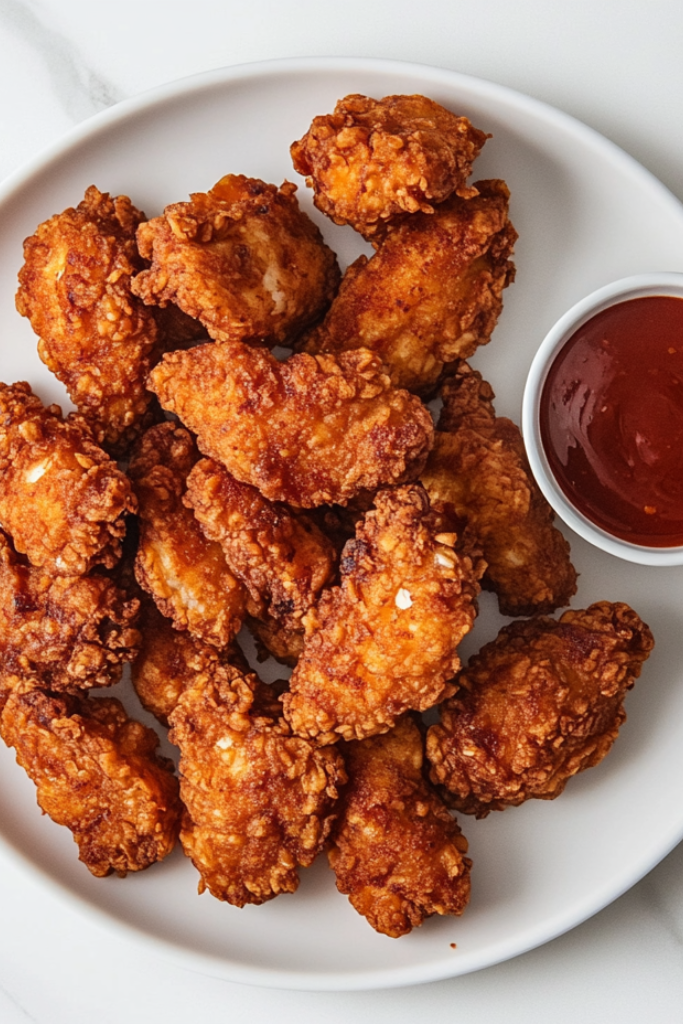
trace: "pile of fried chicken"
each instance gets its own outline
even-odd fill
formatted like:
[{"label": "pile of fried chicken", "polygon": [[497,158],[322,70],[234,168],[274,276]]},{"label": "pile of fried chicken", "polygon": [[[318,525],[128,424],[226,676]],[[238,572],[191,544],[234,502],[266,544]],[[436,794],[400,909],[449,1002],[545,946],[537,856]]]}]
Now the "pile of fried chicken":
[{"label": "pile of fried chicken", "polygon": [[[325,849],[339,889],[379,933],[399,937],[434,914],[461,914],[469,899],[471,861],[453,810],[479,817],[534,799],[554,799],[573,775],[600,762],[624,720],[623,700],[654,644],[650,630],[626,604],[603,601],[551,618],[577,592],[568,545],[529,471],[519,429],[495,413],[493,388],[465,361],[490,339],[514,273],[508,187],[502,180],[467,181],[488,135],[425,96],[350,97],[314,122],[290,152],[321,213],[359,233],[376,250],[340,272],[336,257],[297,200],[295,188],[233,174],[148,221],[126,196],[113,197],[91,185],[78,205],[46,220],[27,241],[16,303],[38,337],[39,356],[66,387],[75,411],[44,406],[26,382],[0,386],[0,734],[36,785],[39,807],[73,832],[81,859],[95,876],[137,871],[165,858],[178,841],[199,872],[199,889],[239,907],[296,890],[299,870]],[[457,647],[473,626],[481,587],[496,593],[500,611],[513,620],[463,668]],[[129,662],[137,695],[179,748],[179,770],[158,752],[159,737],[106,694]],[[247,662],[236,638],[244,627],[291,678],[267,686]],[[439,721],[427,729],[420,714],[436,707]],[[437,424],[424,401],[442,400]]]}]

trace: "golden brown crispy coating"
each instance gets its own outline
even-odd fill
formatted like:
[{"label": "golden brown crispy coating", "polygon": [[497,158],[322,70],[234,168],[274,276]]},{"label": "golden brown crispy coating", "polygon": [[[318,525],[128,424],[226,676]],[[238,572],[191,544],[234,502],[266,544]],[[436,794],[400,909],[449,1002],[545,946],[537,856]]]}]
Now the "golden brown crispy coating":
[{"label": "golden brown crispy coating", "polygon": [[349,782],[340,799],[340,814],[333,830],[329,859],[336,876],[338,889],[348,896],[352,905],[378,932],[395,938],[405,935],[431,915],[461,915],[470,898],[470,860],[466,856],[468,844],[454,818],[423,775],[423,738],[418,725],[408,715],[386,734],[343,746]]},{"label": "golden brown crispy coating", "polygon": [[106,686],[117,682],[121,675],[123,663],[135,658],[140,638],[136,625],[138,601],[130,600],[105,576],[56,577],[24,563],[13,551],[5,535],[0,531],[0,673],[4,678],[14,677],[15,682],[57,691]]},{"label": "golden brown crispy coating", "polygon": [[34,689],[26,694],[10,694],[0,720],[0,733],[7,745],[15,748],[17,761],[37,786],[37,803],[54,821],[70,829],[79,848],[79,858],[95,876],[102,877],[114,872],[121,876],[145,868],[167,856],[177,840],[179,816],[178,784],[170,761],[157,755],[158,738],[152,730],[129,718],[118,700],[58,696]]},{"label": "golden brown crispy coating", "polygon": [[427,97],[419,95],[392,95],[378,101],[359,94],[351,94],[338,101],[333,114],[315,117],[305,136],[290,147],[295,170],[306,176],[306,184],[315,190],[314,204],[338,224],[349,224],[367,238],[378,236],[398,217],[420,211],[431,214],[434,203],[440,203],[454,192],[466,198],[477,192],[465,185],[473,164],[488,136],[472,126],[466,117],[457,116]]},{"label": "golden brown crispy coating", "polygon": [[297,347],[313,354],[320,352],[338,353],[365,346],[381,358],[395,385],[428,396],[458,358],[470,356],[478,346],[488,343],[502,309],[502,290],[514,279],[514,266],[510,258],[517,234],[508,219],[508,190],[503,181],[478,182],[479,195],[467,201],[456,196],[439,206],[432,215],[418,214],[396,228],[370,260],[363,255],[347,269],[338,294],[324,321],[301,340]]},{"label": "golden brown crispy coating", "polygon": [[133,685],[143,706],[166,726],[182,692],[194,681],[198,673],[209,670],[216,664],[232,664],[246,672],[248,667],[241,652],[234,641],[219,651],[212,645],[194,637],[188,632],[175,629],[170,620],[161,614],[150,596],[142,591],[140,600],[141,610],[139,624],[141,637],[138,654],[130,669]]},{"label": "golden brown crispy coating", "polygon": [[136,511],[136,504],[127,478],[76,421],[63,421],[59,405],[44,407],[25,381],[10,385],[0,383],[0,524],[12,538],[15,548],[37,566],[60,575],[82,575],[95,565],[114,566],[119,559],[125,528],[124,513]]},{"label": "golden brown crispy coating", "polygon": [[548,613],[568,604],[577,587],[577,574],[570,560],[570,544],[553,524],[554,513],[541,493],[529,467],[520,430],[510,419],[496,416],[492,401],[495,396],[489,384],[463,361],[452,380],[447,381],[442,388],[443,406],[434,445],[421,479],[433,503],[448,503],[467,520],[468,530],[480,546],[488,565],[483,585],[496,592],[501,613],[514,616]]},{"label": "golden brown crispy coating", "polygon": [[566,611],[558,621],[542,616],[504,626],[496,640],[484,646],[457,678],[459,692],[442,706],[440,723],[429,728],[426,753],[432,765],[431,779],[449,789],[454,807],[480,817],[531,798],[554,799],[562,792],[570,776],[598,764],[610,749],[625,718],[623,700],[654,645],[651,631],[626,604],[602,601],[582,611]]},{"label": "golden brown crispy coating", "polygon": [[340,278],[335,254],[326,246],[318,229],[298,205],[295,185],[285,182],[280,188],[242,175],[226,175],[207,193],[193,193],[190,200],[167,206],[163,215],[141,225],[137,236],[141,254],[153,264],[133,281],[133,291],[148,304],[165,305],[171,302],[204,325],[214,340],[287,344],[298,332],[321,316],[333,298]]},{"label": "golden brown crispy coating", "polygon": [[228,666],[220,666],[211,673],[204,673],[183,693],[171,718],[171,740],[180,747],[181,794],[186,809],[181,830],[182,847],[200,872],[199,892],[207,888],[216,897],[237,906],[262,903],[282,893],[295,891],[298,885],[297,865],[308,866],[322,849],[332,824],[338,786],[345,781],[343,763],[336,750],[320,750],[307,741],[293,736],[285,722],[273,716],[272,701],[257,692],[270,690],[253,677]]},{"label": "golden brown crispy coating", "polygon": [[200,456],[189,431],[174,423],[166,422],[152,428],[144,434],[135,447],[129,469],[139,507],[140,536],[135,565],[136,576],[140,585],[152,595],[161,612],[172,619],[176,629],[184,630],[219,647],[224,646],[238,633],[245,615],[246,593],[227,565],[220,545],[206,537],[192,513],[183,502],[188,474]]},{"label": "golden brown crispy coating", "polygon": [[193,511],[206,537],[220,544],[230,569],[247,590],[251,599],[250,612],[267,626],[260,639],[268,646],[269,639],[299,634],[301,639],[293,637],[287,647],[290,656],[300,653],[303,634],[302,617],[316,601],[323,587],[330,583],[336,570],[337,552],[309,514],[291,511],[285,504],[267,501],[255,487],[237,481],[221,464],[205,458],[195,465],[188,477],[185,502]]},{"label": "golden brown crispy coating", "polygon": [[109,451],[122,451],[145,420],[152,398],[144,383],[153,362],[153,351],[157,342],[157,328],[154,316],[131,292],[131,277],[145,267],[136,249],[135,232],[145,215],[134,207],[127,196],[112,197],[90,185],[81,204],[47,220],[24,243],[25,262],[20,271],[16,305],[19,312],[28,318],[39,339],[38,352],[43,362],[64,383],[74,404],[93,429],[95,440]]},{"label": "golden brown crispy coating", "polygon": [[454,552],[455,535],[435,533],[426,492],[418,485],[378,492],[374,511],[368,513],[342,554],[340,586],[324,592],[317,607],[307,615],[304,651],[292,675],[289,693],[283,696],[285,715],[296,733],[327,744],[339,739],[360,739],[389,730],[399,716],[410,709],[424,711],[455,691],[449,683],[460,664],[455,648],[474,623],[482,564]]},{"label": "golden brown crispy coating", "polygon": [[417,398],[392,387],[377,357],[364,350],[329,356],[296,355],[280,363],[268,352],[243,345],[207,345],[166,355],[150,375],[150,385],[166,409],[173,411],[196,436],[200,451],[224,465],[235,478],[258,488],[267,499],[306,508],[335,503],[344,504],[364,489],[414,478],[423,467],[434,436],[431,415]]}]

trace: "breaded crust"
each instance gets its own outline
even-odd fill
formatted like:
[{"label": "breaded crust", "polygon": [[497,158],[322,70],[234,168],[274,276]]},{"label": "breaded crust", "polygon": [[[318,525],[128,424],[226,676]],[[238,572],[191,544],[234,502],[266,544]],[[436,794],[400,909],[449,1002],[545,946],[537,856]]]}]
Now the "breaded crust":
[{"label": "breaded crust", "polygon": [[20,271],[16,304],[18,311],[29,319],[38,339],[39,357],[66,387],[72,400],[92,429],[95,439],[107,450],[120,454],[150,416],[152,397],[143,384],[153,363],[158,331],[154,315],[131,291],[131,277],[145,267],[136,247],[135,231],[145,217],[126,196],[111,197],[90,185],[82,202],[42,223],[24,243],[24,264]]},{"label": "breaded crust", "polygon": [[[317,599],[323,588],[330,583],[336,570],[337,552],[309,514],[289,509],[285,504],[267,501],[256,488],[238,481],[220,464],[209,458],[197,462],[188,477],[185,502],[193,511],[206,537],[220,544],[229,567],[249,593],[252,614],[269,627],[265,639],[275,631],[281,637],[285,634],[298,634],[303,638],[303,617]],[[295,650],[301,648],[292,637]]]},{"label": "breaded crust", "polygon": [[466,520],[468,531],[481,548],[488,565],[482,584],[497,594],[500,610],[504,615],[519,616],[548,613],[568,604],[577,588],[577,575],[571,561],[569,544],[554,524],[555,514],[541,492],[530,470],[520,430],[510,419],[496,416],[493,404],[494,392],[478,372],[461,362],[454,376],[442,388],[443,406],[433,447],[421,479],[433,503],[451,505],[457,514]]},{"label": "breaded crust", "polygon": [[280,363],[267,352],[244,345],[205,345],[166,355],[150,375],[150,385],[166,409],[177,414],[186,427],[196,433],[200,451],[224,465],[234,477],[257,488],[268,499],[306,508],[327,504],[345,504],[363,490],[414,478],[422,469],[433,440],[433,425],[430,413],[417,398],[392,387],[376,356],[365,350],[322,356],[295,355]]},{"label": "breaded crust", "polygon": [[452,793],[452,804],[461,811],[481,817],[532,798],[553,799],[563,791],[570,776],[598,764],[609,751],[626,716],[623,706],[624,696],[639,674],[655,643],[648,627],[627,604],[600,601],[581,611],[566,611],[558,621],[540,616],[505,626],[494,641],[484,646],[456,679],[460,690],[441,707],[441,722],[428,729],[427,754],[432,766],[431,778]]},{"label": "breaded crust", "polygon": [[127,477],[93,441],[86,428],[75,419],[63,420],[59,406],[44,407],[25,381],[10,385],[0,383],[0,525],[11,537],[17,551],[26,555],[32,564],[59,575],[82,575],[98,564],[111,569],[120,558],[125,527],[124,514],[136,511],[136,503]]},{"label": "breaded crust", "polygon": [[57,823],[69,827],[79,848],[79,859],[98,877],[141,870],[166,857],[176,843],[179,819],[178,783],[171,762],[157,755],[158,738],[152,730],[129,718],[118,700],[54,695],[36,689],[23,694],[11,693],[0,718],[0,734],[7,745],[15,748],[17,760],[36,785],[38,805]]},{"label": "breaded crust", "polygon": [[137,627],[138,601],[129,599],[106,576],[93,574],[81,577],[55,577],[44,571],[25,564],[13,551],[5,535],[0,531],[0,673],[6,686],[38,686],[55,691],[107,686],[119,681],[124,663],[136,657],[140,637]]},{"label": "breaded crust", "polygon": [[314,738],[322,744],[340,739],[359,739],[388,731],[407,710],[424,711],[455,691],[450,681],[460,665],[456,647],[475,622],[479,578],[484,564],[454,551],[455,535],[439,533],[431,516],[426,492],[420,486],[412,485],[378,492],[374,511],[368,512],[342,554],[340,586],[324,592],[316,608],[307,615],[304,651],[290,679],[290,692],[283,696],[285,715],[297,735]]},{"label": "breaded crust", "polygon": [[269,690],[252,675],[244,675],[235,668],[223,666],[199,675],[195,683],[185,690],[171,716],[171,740],[180,747],[181,794],[185,807],[181,832],[182,846],[200,873],[199,892],[208,889],[215,897],[237,906],[260,904],[280,894],[295,891],[299,883],[297,866],[308,866],[323,847],[332,824],[339,785],[347,779],[337,750],[320,750],[308,741],[293,736],[285,721],[273,715],[273,702],[258,692]]},{"label": "breaded crust", "polygon": [[211,670],[215,664],[232,664],[246,672],[248,667],[235,641],[220,650],[185,631],[177,630],[169,619],[160,612],[149,594],[141,592],[139,626],[141,637],[137,656],[131,667],[131,675],[134,688],[143,706],[165,726],[169,725],[169,718],[184,690],[195,680],[198,673]]},{"label": "breaded crust", "polygon": [[298,206],[295,185],[285,181],[280,188],[242,175],[226,175],[207,193],[192,193],[190,201],[167,205],[163,215],[141,225],[137,235],[141,253],[152,265],[135,278],[132,291],[147,304],[165,306],[172,302],[191,317],[200,321],[216,341],[240,341],[285,344],[324,313],[338,287],[340,274],[335,254],[326,246],[316,225]]},{"label": "breaded crust", "polygon": [[422,95],[391,95],[378,101],[360,94],[351,94],[338,101],[332,114],[315,117],[307,133],[290,147],[294,168],[306,178],[306,184],[314,190],[314,204],[338,224],[349,224],[369,240],[381,234],[399,217],[419,211],[428,212],[454,192],[467,198],[477,192],[465,185],[474,161],[488,137],[462,116],[457,116],[436,102]]},{"label": "breaded crust", "polygon": [[136,577],[141,587],[152,595],[160,611],[171,619],[176,627],[219,647],[229,644],[240,628],[246,613],[247,593],[227,565],[220,545],[207,538],[191,511],[183,502],[188,474],[200,456],[191,434],[176,423],[166,422],[152,428],[143,435],[134,449],[128,471],[138,500],[139,512],[139,541],[135,562]]},{"label": "breaded crust", "polygon": [[469,846],[458,825],[423,774],[423,733],[408,715],[388,733],[342,746],[350,783],[344,789],[328,855],[340,891],[348,896],[352,905],[379,932],[394,938],[404,936],[432,915],[461,915],[469,901],[471,861],[465,855]]},{"label": "breaded crust", "polygon": [[478,181],[479,194],[470,200],[454,196],[436,208],[433,214],[417,213],[398,226],[370,260],[362,255],[347,269],[338,294],[324,320],[297,343],[297,347],[311,353],[340,352],[366,346],[380,357],[395,385],[423,395],[431,395],[440,379],[452,370],[455,360],[471,356],[479,346],[488,344],[502,310],[504,289],[514,280],[515,269],[511,257],[517,234],[508,218],[509,191],[503,180]]}]

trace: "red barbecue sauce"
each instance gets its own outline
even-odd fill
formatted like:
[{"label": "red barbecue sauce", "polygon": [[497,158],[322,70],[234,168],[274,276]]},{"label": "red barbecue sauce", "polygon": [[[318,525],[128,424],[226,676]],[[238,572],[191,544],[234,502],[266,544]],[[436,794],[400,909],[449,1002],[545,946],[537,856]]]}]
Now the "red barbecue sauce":
[{"label": "red barbecue sauce", "polygon": [[542,443],[555,478],[571,503],[596,525],[615,536],[639,545],[658,547],[683,545],[683,298],[653,296],[623,301],[597,314],[574,333],[555,358],[541,394],[540,421]]}]

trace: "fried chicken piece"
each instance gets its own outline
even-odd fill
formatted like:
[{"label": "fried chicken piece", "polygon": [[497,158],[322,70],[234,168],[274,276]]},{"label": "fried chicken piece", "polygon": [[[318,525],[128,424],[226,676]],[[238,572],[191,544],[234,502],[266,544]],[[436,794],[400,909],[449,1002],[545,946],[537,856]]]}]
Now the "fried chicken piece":
[{"label": "fried chicken piece", "polygon": [[115,872],[120,876],[146,868],[170,853],[177,839],[180,811],[177,782],[171,761],[156,754],[159,740],[154,731],[129,718],[118,700],[109,698],[99,699],[51,694],[36,690],[9,695],[0,719],[0,734],[8,746],[15,748],[17,761],[36,785],[38,805],[57,823],[69,827],[79,848],[79,858],[97,878]]},{"label": "fried chicken piece", "polygon": [[421,479],[433,503],[450,503],[466,521],[488,564],[483,585],[497,594],[501,614],[515,616],[546,614],[568,604],[577,587],[577,574],[571,562],[569,544],[553,523],[554,513],[539,489],[529,467],[521,434],[517,426],[507,418],[497,417],[493,405],[494,392],[481,375],[463,362],[452,380],[447,381],[442,388],[443,406],[434,445]]},{"label": "fried chicken piece", "polygon": [[420,211],[428,213],[454,192],[465,198],[476,194],[476,189],[465,186],[474,161],[489,136],[471,125],[466,117],[455,115],[434,101],[420,95],[392,95],[378,101],[359,94],[351,94],[338,101],[333,113],[316,117],[302,139],[292,144],[291,154],[295,170],[306,177],[306,184],[315,190],[314,204],[337,224],[349,224],[369,240],[381,235],[397,218]]},{"label": "fried chicken piece", "polygon": [[395,938],[405,935],[431,915],[461,915],[470,897],[470,859],[465,856],[469,846],[458,825],[423,774],[423,737],[417,724],[407,715],[388,734],[346,744],[343,749],[349,781],[340,801],[340,815],[334,827],[328,856],[340,890],[379,933]]},{"label": "fried chicken piece", "polygon": [[244,672],[248,671],[247,664],[235,640],[221,650],[193,636],[188,632],[175,629],[170,620],[161,614],[150,596],[142,591],[140,600],[141,610],[139,625],[141,637],[138,654],[131,667],[131,676],[134,688],[144,708],[155,716],[163,725],[168,726],[170,716],[177,704],[181,694],[194,680],[197,674],[217,664],[232,664]]},{"label": "fried chicken piece", "polygon": [[356,539],[345,546],[341,567],[341,585],[323,593],[318,604],[305,619],[306,632],[303,653],[292,674],[289,693],[283,696],[285,715],[296,733],[327,745],[338,739],[360,739],[390,730],[400,715],[409,710],[424,711],[454,692],[450,681],[460,665],[456,647],[473,625],[483,563],[458,555],[454,549],[455,535],[436,533],[426,494],[421,486],[414,485],[378,492],[374,511],[368,513],[357,529]]},{"label": "fried chicken piece", "polygon": [[479,195],[468,201],[455,196],[438,207],[433,214],[417,214],[395,229],[370,260],[361,255],[347,270],[338,293],[324,321],[296,345],[309,353],[327,352],[338,353],[363,346],[379,355],[394,385],[429,397],[442,377],[451,371],[455,360],[472,355],[478,346],[488,343],[502,309],[502,292],[514,278],[514,265],[510,258],[517,235],[508,218],[509,191],[502,180],[478,182]]},{"label": "fried chicken piece", "polygon": [[654,645],[650,630],[627,604],[601,601],[582,611],[566,611],[558,621],[543,616],[509,624],[471,660],[457,678],[458,692],[441,707],[441,722],[429,728],[426,753],[432,765],[431,778],[453,794],[452,804],[461,811],[481,817],[532,798],[553,799],[562,792],[570,776],[598,764],[609,751],[626,716],[622,703]]},{"label": "fried chicken piece", "polygon": [[295,660],[301,650],[304,630],[302,618],[313,605],[324,587],[330,583],[336,570],[337,552],[309,514],[291,511],[285,504],[267,501],[256,488],[238,481],[221,465],[213,460],[205,459],[197,463],[188,476],[185,502],[192,510],[206,537],[220,544],[229,568],[248,591],[251,602],[250,612],[266,626],[258,635],[267,647],[274,646],[279,657],[287,661]]},{"label": "fried chicken piece", "polygon": [[433,440],[433,425],[430,413],[417,398],[392,387],[376,356],[364,350],[328,356],[295,355],[281,363],[268,352],[243,345],[205,345],[166,355],[150,375],[150,385],[165,408],[176,414],[195,435],[202,453],[223,464],[235,478],[258,488],[267,499],[305,508],[334,503],[345,504],[362,490],[414,478],[422,469]]},{"label": "fried chicken piece", "polygon": [[153,427],[144,434],[134,450],[129,469],[139,507],[140,538],[135,565],[136,576],[140,586],[152,595],[161,612],[172,620],[175,626],[219,647],[225,646],[240,630],[246,611],[246,592],[228,566],[220,545],[206,537],[191,511],[183,502],[187,477],[200,455],[189,431],[171,421]]},{"label": "fried chicken piece", "polygon": [[189,201],[166,206],[163,215],[141,225],[136,236],[141,254],[153,264],[134,279],[132,291],[146,303],[164,306],[171,302],[204,325],[215,341],[265,342],[272,345],[288,343],[299,331],[321,317],[337,290],[340,275],[336,257],[324,242],[317,227],[298,205],[295,185],[285,181],[280,188],[242,175],[226,175],[207,193],[193,193]]},{"label": "fried chicken piece", "polygon": [[136,625],[138,602],[125,600],[125,595],[105,576],[55,577],[41,569],[25,564],[13,551],[5,534],[0,532],[0,674],[14,685],[27,684],[57,691],[107,686],[119,681],[124,663],[134,659],[140,638]]},{"label": "fried chicken piece", "polygon": [[124,514],[137,509],[127,477],[92,440],[85,427],[75,420],[63,421],[59,405],[44,407],[25,381],[11,385],[0,384],[0,524],[11,537],[17,551],[26,555],[32,564],[61,575],[82,575],[97,564],[111,568],[119,560],[125,528]]},{"label": "fried chicken piece", "polygon": [[185,809],[181,830],[181,844],[200,874],[199,892],[208,889],[215,897],[241,907],[247,903],[260,904],[280,894],[297,890],[298,880],[297,866],[309,866],[323,847],[333,820],[338,788],[345,780],[343,764],[337,750],[321,750],[306,740],[292,736],[286,723],[273,715],[273,701],[257,678],[226,665],[199,675],[194,683],[183,692],[171,717],[171,740],[180,747],[181,794]]},{"label": "fried chicken piece", "polygon": [[137,251],[135,233],[144,216],[126,196],[112,197],[90,185],[82,202],[42,223],[24,243],[25,262],[20,270],[16,306],[20,314],[27,317],[39,339],[38,352],[41,359],[65,385],[74,404],[92,428],[95,440],[108,450],[120,454],[146,419],[152,399],[144,383],[153,362],[153,354],[157,341],[157,327],[154,316],[131,292],[131,277],[145,267]]}]

